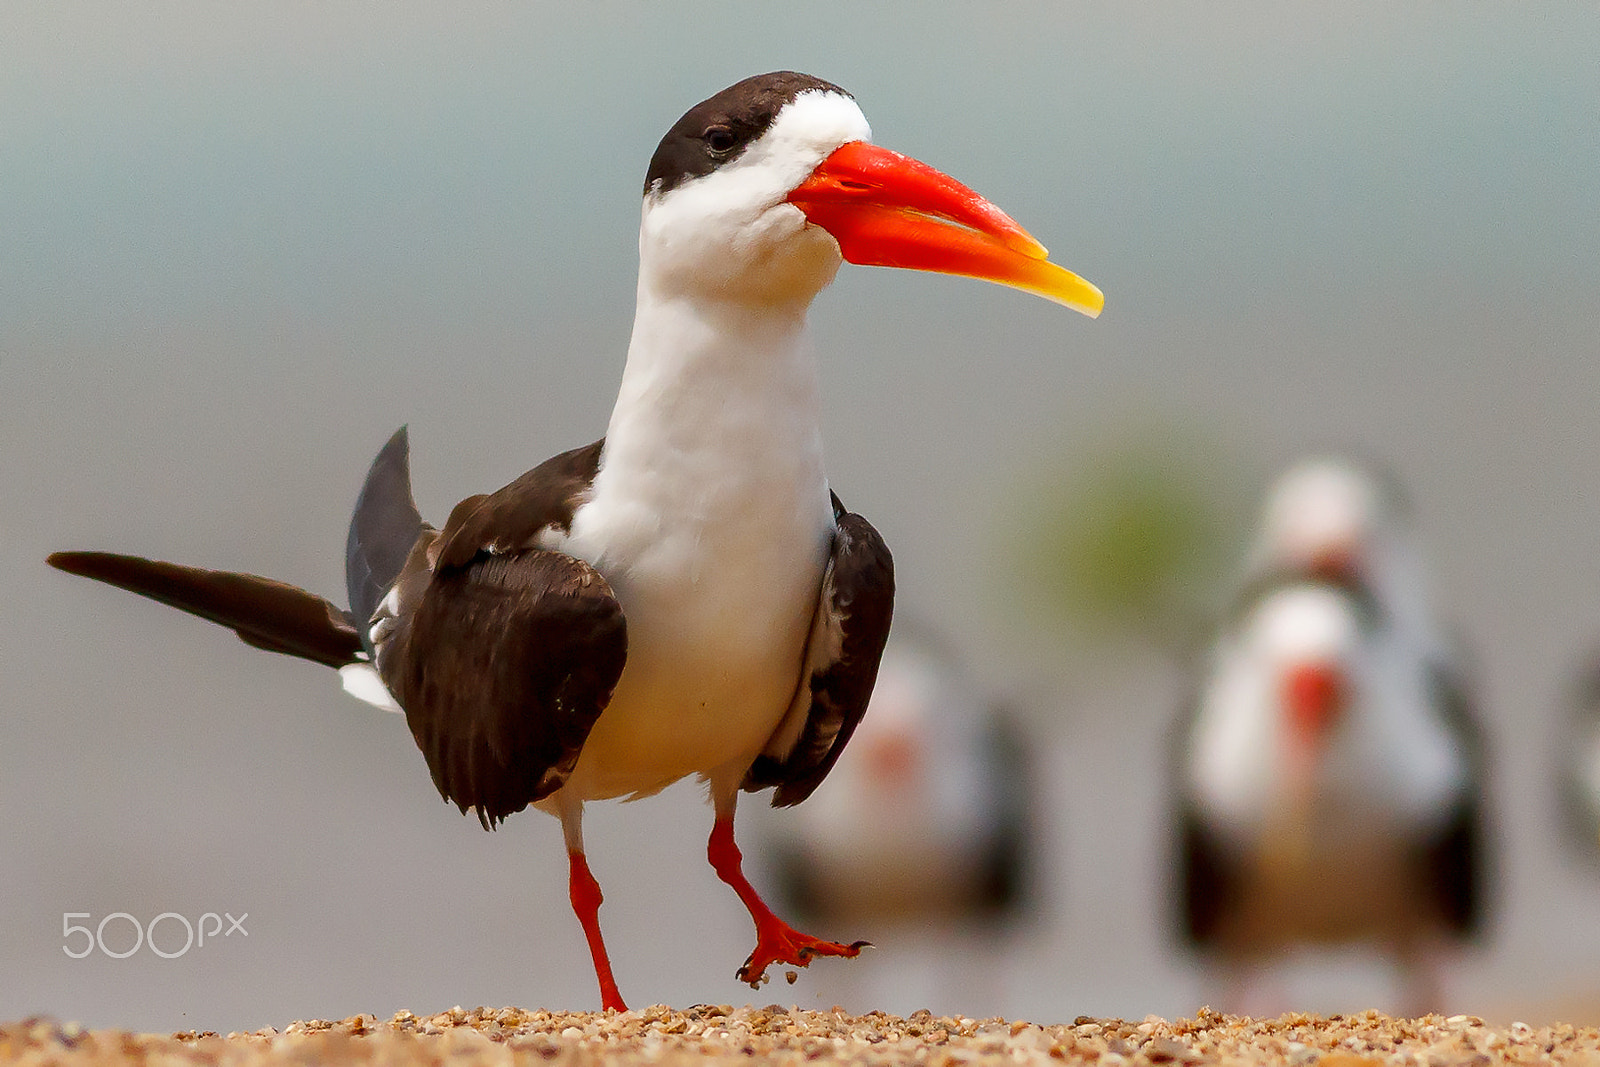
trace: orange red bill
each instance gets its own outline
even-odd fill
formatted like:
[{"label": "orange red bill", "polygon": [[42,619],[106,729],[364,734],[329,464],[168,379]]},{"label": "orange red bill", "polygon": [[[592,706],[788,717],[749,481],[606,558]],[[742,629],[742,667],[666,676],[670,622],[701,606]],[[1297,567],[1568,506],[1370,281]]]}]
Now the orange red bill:
[{"label": "orange red bill", "polygon": [[838,241],[843,259],[854,264],[886,266],[974,277],[1030,292],[1096,318],[1105,304],[1098,287],[1047,259],[1047,251],[1035,238],[984,197],[940,171],[910,157],[857,140],[839,147],[787,197],[816,225],[828,231]]}]

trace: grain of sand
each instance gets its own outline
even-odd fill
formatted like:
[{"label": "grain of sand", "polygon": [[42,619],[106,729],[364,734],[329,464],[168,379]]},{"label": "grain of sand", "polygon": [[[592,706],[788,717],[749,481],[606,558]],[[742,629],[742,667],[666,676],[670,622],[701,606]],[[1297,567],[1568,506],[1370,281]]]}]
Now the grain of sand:
[{"label": "grain of sand", "polygon": [[251,1033],[154,1035],[112,1030],[92,1031],[41,1017],[0,1025],[0,1062],[27,1065],[151,1064],[166,1067],[241,1067],[269,1063],[450,1067],[507,1066],[512,1064],[683,1065],[842,1063],[856,1065],[1095,1064],[1101,1067],[1191,1067],[1202,1064],[1257,1064],[1317,1067],[1486,1067],[1493,1064],[1576,1063],[1600,1067],[1600,1030],[1563,1024],[1493,1026],[1474,1016],[1395,1018],[1372,1012],[1324,1017],[1291,1013],[1272,1019],[1252,1019],[1202,1010],[1195,1017],[1170,1021],[1152,1016],[1141,1021],[1081,1017],[1068,1025],[936,1016],[921,1011],[905,1018],[876,1013],[701,1005],[683,1010],[655,1007],[621,1014],[478,1008],[421,1016],[402,1011],[384,1022],[366,1014],[338,1021],[311,1020]]}]

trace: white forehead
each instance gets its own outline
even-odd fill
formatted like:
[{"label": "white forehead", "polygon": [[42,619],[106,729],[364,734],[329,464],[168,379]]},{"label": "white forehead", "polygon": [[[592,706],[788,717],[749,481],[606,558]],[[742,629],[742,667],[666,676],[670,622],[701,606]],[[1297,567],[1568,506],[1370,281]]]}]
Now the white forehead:
[{"label": "white forehead", "polygon": [[1247,645],[1270,662],[1284,664],[1308,661],[1340,661],[1347,657],[1360,642],[1359,621],[1347,598],[1331,588],[1307,585],[1287,587],[1264,598],[1253,612],[1245,634]]},{"label": "white forehead", "polygon": [[1280,478],[1270,496],[1265,517],[1268,539],[1287,548],[1313,549],[1328,542],[1362,540],[1379,525],[1383,506],[1379,487],[1365,473],[1346,463],[1334,460],[1314,460],[1297,465]]},{"label": "white forehead", "polygon": [[765,148],[776,154],[828,153],[846,142],[871,139],[870,125],[853,98],[834,91],[813,89],[801,93],[781,109],[766,133],[751,149]]}]

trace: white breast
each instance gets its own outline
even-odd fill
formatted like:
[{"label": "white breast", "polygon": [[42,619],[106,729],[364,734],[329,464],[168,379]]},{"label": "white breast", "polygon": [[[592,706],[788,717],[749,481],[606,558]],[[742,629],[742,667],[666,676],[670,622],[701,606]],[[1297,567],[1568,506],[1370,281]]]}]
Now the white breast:
[{"label": "white breast", "polygon": [[592,731],[567,789],[586,799],[653,792],[688,774],[741,774],[774,731],[792,699],[834,523],[822,461],[815,370],[799,314],[717,318],[688,303],[653,300],[641,292],[638,322],[600,468],[589,500],[575,514],[570,535],[553,545],[587,560],[607,577],[623,606],[628,624],[628,660],[612,702]]},{"label": "white breast", "polygon": [[1391,628],[1361,637],[1338,596],[1324,590],[1292,587],[1267,599],[1241,630],[1222,643],[1191,734],[1185,770],[1191,795],[1210,824],[1242,843],[1259,837],[1283,809],[1289,789],[1282,753],[1284,721],[1277,693],[1282,643],[1305,640],[1308,632],[1346,667],[1352,686],[1351,700],[1318,764],[1314,785],[1317,809],[1328,822],[1327,833],[1372,832],[1385,836],[1424,833],[1449,814],[1450,803],[1467,788],[1465,752],[1435,708],[1424,653]]}]

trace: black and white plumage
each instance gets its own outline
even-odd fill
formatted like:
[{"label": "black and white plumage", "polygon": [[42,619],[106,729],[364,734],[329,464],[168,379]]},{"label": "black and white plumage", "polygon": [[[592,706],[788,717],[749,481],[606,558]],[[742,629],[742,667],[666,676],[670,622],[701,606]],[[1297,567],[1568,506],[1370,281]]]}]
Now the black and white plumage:
[{"label": "black and white plumage", "polygon": [[1047,260],[1040,244],[986,200],[927,165],[870,144],[868,125],[850,94],[810,75],[781,72],[746,79],[691,109],[666,133],[649,165],[644,189],[636,318],[618,396],[605,438],[548,460],[498,491],[462,500],[441,529],[424,524],[410,496],[406,436],[397,433],[373,463],[347,539],[348,613],[318,596],[266,579],[101,553],[57,553],[54,566],[131,589],[236,629],[246,642],[338,667],[351,693],[404,714],[440,793],[490,826],[531,804],[561,818],[568,854],[572,902],[587,935],[605,1007],[623,1008],[599,929],[600,890],[585,861],[581,815],[587,800],[649,795],[690,774],[708,781],[715,816],[707,858],[751,910],[759,941],[738,976],[756,984],[773,962],[804,966],[816,955],[854,955],[860,946],[809,938],[776,919],[744,877],[731,826],[738,792],[774,787],[776,805],[802,802],[829,771],[866,707],[891,616],[893,577],[889,552],[872,527],[833,496],[823,470],[817,378],[806,330],[807,307],[845,261],[969,275],[1024,289],[1096,315],[1099,290]]},{"label": "black and white plumage", "polygon": [[1272,493],[1244,587],[1222,624],[1174,746],[1178,922],[1184,937],[1240,982],[1297,946],[1371,944],[1395,954],[1408,1010],[1419,1013],[1439,1008],[1435,959],[1443,947],[1481,935],[1487,909],[1484,743],[1456,664],[1426,609],[1408,530],[1382,485],[1352,463],[1318,459],[1290,470]]},{"label": "black and white plumage", "polygon": [[899,626],[884,651],[874,692],[851,747],[805,808],[771,826],[771,850],[782,893],[801,917],[831,924],[903,930],[967,925],[990,927],[1017,917],[1029,904],[1035,823],[1033,758],[1022,726],[1002,703],[982,690],[941,643],[914,629],[909,635]]}]

